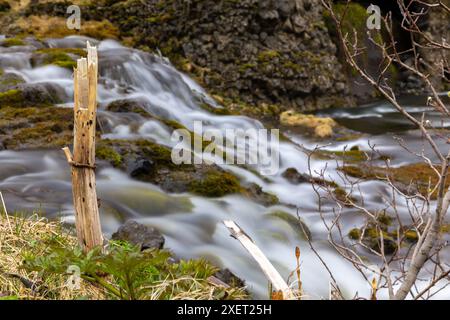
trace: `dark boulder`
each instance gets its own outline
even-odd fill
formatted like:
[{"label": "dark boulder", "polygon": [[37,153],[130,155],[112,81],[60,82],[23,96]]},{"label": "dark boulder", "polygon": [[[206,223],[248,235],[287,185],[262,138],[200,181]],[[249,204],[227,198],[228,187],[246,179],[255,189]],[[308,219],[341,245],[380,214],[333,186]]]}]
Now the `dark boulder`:
[{"label": "dark boulder", "polygon": [[157,249],[162,249],[165,243],[165,239],[159,231],[152,227],[147,226],[139,223],[133,220],[129,220],[117,230],[117,232],[112,235],[112,240],[122,240],[141,247],[141,250],[156,248]]},{"label": "dark boulder", "polygon": [[134,178],[138,178],[141,176],[150,175],[154,169],[154,162],[150,159],[138,159],[134,164],[130,166],[130,176]]},{"label": "dark boulder", "polygon": [[251,184],[247,186],[246,191],[249,197],[253,199],[264,206],[271,206],[276,204],[280,201],[276,195],[263,191],[262,187],[254,183],[251,183]]},{"label": "dark boulder", "polygon": [[145,106],[143,102],[137,99],[121,99],[113,101],[106,106],[106,110],[111,112],[126,113],[137,113],[143,115],[149,115],[145,110],[144,106]]},{"label": "dark boulder", "polygon": [[289,168],[285,170],[282,175],[285,179],[294,184],[304,183],[309,182],[311,181],[311,177],[308,175],[299,173],[295,168]]}]

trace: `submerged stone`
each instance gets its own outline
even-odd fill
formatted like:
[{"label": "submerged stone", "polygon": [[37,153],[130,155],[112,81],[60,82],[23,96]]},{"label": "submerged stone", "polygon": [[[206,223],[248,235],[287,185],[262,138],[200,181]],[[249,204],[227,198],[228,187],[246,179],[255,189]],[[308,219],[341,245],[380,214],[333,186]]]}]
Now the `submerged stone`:
[{"label": "submerged stone", "polygon": [[311,232],[309,228],[303,220],[293,216],[291,214],[284,211],[278,210],[279,211],[274,211],[267,214],[265,216],[272,219],[279,219],[287,223],[295,232],[298,237],[304,240],[312,240],[312,236]]}]

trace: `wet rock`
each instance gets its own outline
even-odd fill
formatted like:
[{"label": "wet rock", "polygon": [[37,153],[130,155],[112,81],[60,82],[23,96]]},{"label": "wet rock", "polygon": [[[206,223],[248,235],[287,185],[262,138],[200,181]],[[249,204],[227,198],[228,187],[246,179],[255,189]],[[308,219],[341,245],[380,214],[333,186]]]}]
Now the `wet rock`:
[{"label": "wet rock", "polygon": [[22,92],[22,96],[24,100],[24,103],[28,103],[31,105],[38,105],[55,104],[61,101],[58,97],[60,97],[64,93],[59,89],[61,88],[50,84],[43,83],[45,84],[24,84],[19,86],[19,88]]},{"label": "wet rock", "polygon": [[6,149],[15,150],[26,149],[49,148],[60,148],[71,144],[73,140],[73,109],[62,108],[51,106],[42,106],[42,105],[30,107],[24,106],[22,100],[16,100],[16,106],[10,106],[10,102],[0,108],[0,143]]},{"label": "wet rock", "polygon": [[[63,88],[54,85],[50,83],[36,83],[32,84],[28,83],[20,83],[20,84],[8,87],[7,91],[0,92],[0,103],[4,105],[16,107],[45,106],[53,105],[60,102],[60,98],[64,98],[66,94]],[[19,83],[21,79],[17,79]]]},{"label": "wet rock", "polygon": [[311,177],[308,175],[299,173],[295,168],[288,168],[283,172],[282,176],[290,182],[294,184],[304,183],[309,182],[311,181]]},{"label": "wet rock", "polygon": [[64,68],[66,68],[72,71],[75,66],[76,68],[76,60],[82,57],[86,57],[86,51],[82,49],[74,48],[42,48],[33,52],[31,59],[31,63],[34,67],[38,66],[47,65],[55,65]]},{"label": "wet rock", "polygon": [[6,73],[4,74],[0,74],[0,92],[3,92],[8,90],[18,85],[19,84],[26,82],[25,81],[22,77],[16,74],[12,73]]},{"label": "wet rock", "polygon": [[227,268],[220,270],[214,274],[214,278],[215,277],[231,287],[245,287],[245,281],[243,280],[238,277]]},{"label": "wet rock", "polygon": [[140,159],[136,161],[135,166],[131,167],[130,177],[138,177],[144,175],[150,175],[153,169],[154,169],[154,165],[153,161],[146,159]]},{"label": "wet rock", "polygon": [[112,102],[106,106],[106,110],[111,112],[128,113],[137,113],[143,115],[149,116],[149,114],[145,111],[143,102],[137,99],[120,99]]},{"label": "wet rock", "polygon": [[165,146],[163,146],[148,140],[112,140],[104,139],[97,142],[97,157],[109,162],[114,166],[119,168],[129,173],[132,177],[141,181],[154,183],[159,186],[165,191],[173,193],[180,193],[187,192],[206,197],[221,197],[230,194],[240,194],[250,198],[266,206],[276,204],[278,201],[277,197],[265,192],[257,185],[242,186],[238,178],[231,173],[227,172],[216,165],[200,164],[196,165],[192,164],[183,164],[177,165],[172,161],[171,150]]},{"label": "wet rock", "polygon": [[254,183],[253,183],[248,186],[247,187],[247,193],[248,191],[250,197],[259,203],[265,206],[269,206],[277,204],[279,201],[278,197],[272,194],[263,191],[261,187],[261,186],[258,185]]},{"label": "wet rock", "polygon": [[305,240],[312,240],[312,234],[309,228],[305,222],[300,218],[294,216],[284,211],[278,210],[265,214],[266,217],[272,219],[281,220],[285,222],[296,234],[300,239]]},{"label": "wet rock", "polygon": [[129,220],[117,230],[117,232],[112,235],[112,240],[119,240],[128,242],[134,245],[137,245],[141,247],[141,250],[150,249],[162,249],[164,245],[165,240],[161,233],[156,229],[139,223],[133,220]]}]

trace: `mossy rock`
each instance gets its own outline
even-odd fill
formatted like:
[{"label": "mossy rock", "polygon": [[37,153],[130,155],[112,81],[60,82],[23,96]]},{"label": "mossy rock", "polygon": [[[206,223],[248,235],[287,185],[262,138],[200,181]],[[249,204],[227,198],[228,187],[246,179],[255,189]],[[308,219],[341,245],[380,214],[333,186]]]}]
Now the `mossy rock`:
[{"label": "mossy rock", "polygon": [[150,215],[162,215],[168,213],[184,212],[188,213],[192,211],[193,205],[188,197],[180,196],[174,196],[168,195],[161,191],[144,188],[133,187],[125,190],[115,190],[103,191],[108,193],[108,197],[113,199],[120,205],[122,205],[137,212],[145,212]]},{"label": "mossy rock", "polygon": [[306,224],[303,220],[296,217],[295,217],[289,213],[288,213],[284,211],[278,210],[266,214],[265,216],[271,219],[279,219],[287,223],[301,240],[312,240],[312,235],[310,230]]},{"label": "mossy rock", "polygon": [[142,102],[140,100],[134,99],[120,99],[112,102],[107,105],[105,109],[108,111],[112,112],[125,113],[136,113],[142,116],[147,117],[151,117],[151,115],[146,111],[144,106]]},{"label": "mossy rock", "polygon": [[54,148],[59,148],[68,145],[72,143],[73,120],[73,109],[53,107],[26,107],[22,108],[6,107],[0,108],[0,143],[4,148],[16,150],[21,149]]},{"label": "mossy rock", "polygon": [[334,151],[323,149],[315,151],[312,156],[319,159],[329,159],[340,160],[346,163],[355,163],[366,162],[370,160],[378,160],[385,161],[392,158],[388,155],[380,154],[362,150],[356,145],[349,148],[345,148],[342,150],[338,150]]},{"label": "mossy rock", "polygon": [[268,125],[275,125],[279,123],[273,119],[278,117],[283,107],[275,104],[261,103],[257,105],[245,102],[238,97],[231,97],[220,92],[214,91],[210,95],[223,107],[215,107],[205,102],[200,101],[199,105],[205,110],[214,114],[221,115],[243,115],[257,119]]},{"label": "mossy rock", "polygon": [[33,84],[25,83],[21,83],[20,79],[17,79],[18,85],[6,86],[7,90],[0,93],[0,108],[7,106],[22,108],[20,107],[30,107],[39,106],[44,107],[51,106],[60,102],[58,98],[60,88],[48,83],[39,83]]},{"label": "mossy rock", "polygon": [[361,237],[361,230],[358,228],[354,228],[350,230],[348,234],[349,238],[353,240],[359,240]]},{"label": "mossy rock", "polygon": [[247,185],[243,188],[242,193],[248,197],[261,204],[265,206],[270,206],[275,205],[279,203],[279,200],[277,196],[271,193],[263,191],[263,189],[258,185],[254,183],[249,184],[251,185]]},{"label": "mossy rock", "polygon": [[321,177],[314,177],[307,174],[302,174],[298,172],[295,168],[288,168],[283,172],[282,176],[290,182],[294,184],[309,183],[317,185],[330,190],[334,197],[339,202],[344,205],[350,205],[350,201],[356,202],[356,199],[346,192],[344,188],[340,187],[338,184],[333,181],[330,181]]},{"label": "mossy rock", "polygon": [[258,54],[257,58],[260,63],[268,62],[278,57],[280,57],[281,53],[275,50],[264,50],[266,51],[262,51]]},{"label": "mossy rock", "polygon": [[282,176],[290,182],[294,184],[305,183],[312,183],[325,187],[337,188],[339,187],[337,183],[333,182],[320,177],[315,177],[311,176],[308,174],[303,174],[298,172],[297,169],[293,168],[288,168],[283,172]]},{"label": "mossy rock", "polygon": [[441,228],[440,232],[445,233],[446,233],[450,234],[450,223],[446,223],[448,224],[443,224],[441,227]]},{"label": "mossy rock", "polygon": [[200,180],[192,181],[188,187],[188,191],[204,196],[211,197],[220,197],[229,194],[238,193],[242,191],[242,189],[239,180],[234,176],[229,173],[225,172],[219,172],[215,170],[210,170],[212,171],[207,172],[204,178]]},{"label": "mossy rock", "polygon": [[[406,193],[411,194],[419,193],[426,197],[431,191],[429,188],[429,182],[432,189],[439,181],[437,174],[428,164],[422,163],[416,163],[398,167],[391,167],[389,168],[373,166],[366,164],[347,166],[346,165],[340,168],[341,171],[348,175],[353,177],[371,180],[386,180],[387,176],[398,188]],[[446,183],[446,188],[450,187],[450,179],[447,178]],[[435,192],[431,194],[431,199],[436,199],[437,193]]]},{"label": "mossy rock", "polygon": [[0,72],[0,89],[3,93],[4,92],[11,88],[16,87],[20,84],[26,83],[25,82],[25,80],[20,76],[16,74],[12,73],[6,73]]},{"label": "mossy rock", "polygon": [[122,156],[111,147],[103,144],[100,144],[96,149],[96,157],[100,159],[105,160],[111,163],[114,167],[118,167],[121,166],[123,161]]},{"label": "mossy rock", "polygon": [[265,206],[269,206],[278,203],[278,198],[274,195],[265,192],[257,185],[242,186],[238,178],[232,174],[215,165],[199,164],[182,164],[178,165],[172,162],[172,151],[167,147],[148,140],[121,140],[99,139],[97,142],[97,158],[108,162],[112,165],[128,173],[137,180],[154,183],[167,192],[176,193],[190,192],[197,195],[208,197],[221,197],[230,194],[240,194],[250,198]]},{"label": "mossy rock", "polygon": [[85,49],[77,48],[44,48],[34,51],[34,53],[40,54],[44,54],[57,55],[62,53],[75,55],[79,57],[87,57],[87,52]]},{"label": "mossy rock", "polygon": [[[345,16],[342,23],[342,30],[344,34],[348,33],[350,37],[353,37],[353,30],[356,29],[360,33],[366,34],[362,32],[366,27],[366,23],[368,16],[366,9],[360,3],[351,2],[347,4],[345,3],[339,3],[333,4],[332,8],[338,19],[342,18],[345,12]],[[336,36],[337,32],[335,24],[331,16],[330,12],[325,10],[323,13],[324,18],[327,29],[334,35]]]},{"label": "mossy rock", "polygon": [[334,198],[342,204],[346,206],[351,206],[351,203],[354,203],[358,200],[355,198],[350,194],[343,188],[339,186],[338,186],[332,191]]},{"label": "mossy rock", "polygon": [[381,241],[381,237],[380,232],[384,233],[383,234],[383,245],[385,254],[390,255],[396,252],[398,248],[396,240],[392,235],[387,232],[382,230],[378,230],[374,224],[370,224],[366,227],[360,228],[355,228],[351,230],[348,235],[350,239],[357,241],[361,240],[363,244],[367,246],[373,250],[380,253],[382,248]]},{"label": "mossy rock", "polygon": [[173,164],[171,150],[167,147],[163,146],[148,140],[143,139],[130,141],[126,140],[111,140],[107,139],[98,141],[97,145],[98,155],[100,159],[106,160],[115,166],[125,170],[132,176],[139,180],[156,183],[168,192],[191,192],[207,196],[218,196],[241,191],[238,179],[232,175],[214,166],[181,164],[180,165]]},{"label": "mossy rock", "polygon": [[402,228],[397,228],[394,224],[394,218],[383,211],[376,213],[374,213],[376,221],[375,222],[371,221],[367,223],[364,227],[351,229],[348,234],[349,238],[355,241],[360,241],[370,248],[378,252],[381,252],[381,233],[383,236],[385,254],[392,254],[397,251],[399,242],[402,245],[409,245],[418,242],[418,232],[411,227],[405,226]]},{"label": "mossy rock", "polygon": [[362,162],[368,160],[369,160],[369,156],[366,152],[361,150],[357,147],[352,147],[352,148],[348,150],[338,151],[332,151],[322,150],[320,153],[323,157],[330,156],[330,158],[338,158],[343,161],[346,162]]},{"label": "mossy rock", "polygon": [[48,65],[50,64],[69,69],[71,70],[76,67],[76,60],[81,57],[86,57],[87,53],[85,50],[76,48],[45,48],[34,51],[32,61],[34,65]]},{"label": "mossy rock", "polygon": [[49,53],[39,54],[37,58],[36,55],[33,60],[34,64],[42,64],[40,63],[41,61],[43,65],[54,65],[72,70],[76,67],[76,61],[67,54],[62,52],[51,52],[53,53]]},{"label": "mossy rock", "polygon": [[22,39],[18,38],[7,38],[3,40],[0,45],[4,47],[22,46],[26,45],[25,44],[25,43]]}]

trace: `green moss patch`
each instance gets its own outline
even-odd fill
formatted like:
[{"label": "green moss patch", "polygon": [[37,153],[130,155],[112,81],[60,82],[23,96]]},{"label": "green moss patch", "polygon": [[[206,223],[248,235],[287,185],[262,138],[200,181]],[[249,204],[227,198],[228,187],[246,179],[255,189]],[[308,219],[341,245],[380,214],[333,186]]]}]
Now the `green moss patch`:
[{"label": "green moss patch", "polygon": [[100,159],[106,160],[111,163],[114,167],[119,167],[122,163],[123,160],[121,155],[114,150],[113,148],[103,144],[101,144],[97,147],[96,152],[96,157]]},{"label": "green moss patch", "polygon": [[86,57],[87,53],[84,49],[72,48],[45,48],[34,51],[34,54],[37,55],[38,59],[35,59],[41,64],[47,65],[52,64],[63,68],[72,69],[76,67],[76,59],[82,57]]},{"label": "green moss patch", "polygon": [[[360,4],[352,2],[348,3],[348,5],[345,3],[340,3],[334,4],[332,8],[338,19],[340,19],[344,16],[342,24],[342,30],[344,34],[348,33],[350,37],[353,37],[353,30],[356,29],[359,33],[366,28],[366,21],[368,17],[367,10]],[[324,14],[325,23],[328,30],[332,33],[336,35],[337,33],[336,27],[334,22],[329,12],[324,10],[323,16]]]},{"label": "green moss patch", "polygon": [[34,107],[36,106],[41,107],[46,107],[50,106],[54,103],[57,103],[55,96],[51,93],[45,87],[38,84],[36,86],[32,85],[14,86],[11,84],[8,85],[8,79],[13,83],[17,82],[18,84],[22,82],[22,78],[11,77],[9,79],[5,74],[0,80],[1,81],[5,81],[6,91],[0,92],[0,108],[8,106],[13,107],[19,108]]},{"label": "green moss patch", "polygon": [[73,119],[73,110],[64,108],[52,107],[26,107],[22,108],[4,107],[0,109],[0,141],[6,149],[25,149],[48,148],[59,148],[72,143]]},{"label": "green moss patch", "polygon": [[375,153],[367,151],[360,150],[359,146],[353,146],[352,148],[334,151],[326,150],[319,150],[314,152],[313,156],[322,159],[335,159],[343,161],[345,163],[358,163],[365,162],[371,160],[386,160],[390,158],[388,155],[382,155]]},{"label": "green moss patch", "polygon": [[60,53],[71,54],[76,55],[80,57],[87,57],[87,52],[85,49],[77,48],[45,48],[34,51],[34,53],[43,54],[62,54]]},{"label": "green moss patch", "polygon": [[16,38],[7,38],[2,41],[1,46],[6,47],[21,46],[25,45],[24,41],[22,39]]},{"label": "green moss patch", "polygon": [[20,90],[16,89],[12,89],[4,92],[0,92],[0,107],[3,105],[14,105],[23,102],[23,98],[22,93]]},{"label": "green moss patch", "polygon": [[237,193],[241,192],[241,188],[239,180],[234,176],[226,172],[220,172],[210,170],[212,171],[207,172],[205,177],[201,180],[193,181],[189,184],[188,189],[191,192],[201,195],[209,197],[220,197],[228,194]]},{"label": "green moss patch", "polygon": [[56,51],[52,51],[45,53],[45,56],[43,60],[43,63],[48,65],[49,64],[55,65],[64,68],[71,69],[75,68],[77,64],[75,60],[66,53],[61,51],[55,50]]}]

